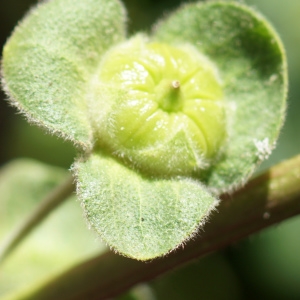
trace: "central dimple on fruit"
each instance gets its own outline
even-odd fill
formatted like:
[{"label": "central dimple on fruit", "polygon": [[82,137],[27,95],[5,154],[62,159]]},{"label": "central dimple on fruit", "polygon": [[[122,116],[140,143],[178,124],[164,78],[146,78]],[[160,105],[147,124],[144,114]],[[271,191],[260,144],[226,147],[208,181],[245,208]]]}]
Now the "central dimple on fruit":
[{"label": "central dimple on fruit", "polygon": [[180,84],[179,80],[173,80],[163,79],[158,85],[155,90],[155,95],[156,95],[159,106],[162,110],[169,112],[176,112],[181,110],[183,106],[184,99],[180,88]]},{"label": "central dimple on fruit", "polygon": [[103,105],[103,109],[96,123],[96,131],[101,147],[105,147],[113,155],[119,156],[133,167],[150,174],[169,175],[189,175],[200,170],[208,168],[211,163],[219,154],[226,135],[225,112],[221,86],[216,70],[210,61],[191,46],[172,46],[160,43],[148,42],[143,37],[138,36],[110,51],[103,60],[97,79],[98,85],[98,91],[95,95]]}]

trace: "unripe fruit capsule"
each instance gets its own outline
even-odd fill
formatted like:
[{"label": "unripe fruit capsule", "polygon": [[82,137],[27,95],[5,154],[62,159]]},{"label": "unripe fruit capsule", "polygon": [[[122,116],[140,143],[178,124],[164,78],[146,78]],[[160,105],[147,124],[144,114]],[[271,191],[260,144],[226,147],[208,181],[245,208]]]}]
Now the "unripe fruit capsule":
[{"label": "unripe fruit capsule", "polygon": [[119,156],[132,166],[147,174],[168,176],[189,175],[207,168],[218,157],[226,136],[226,118],[221,85],[216,69],[210,61],[191,46],[187,45],[179,46],[171,46],[166,44],[146,41],[142,36],[138,36],[111,50],[103,59],[95,83],[94,101],[98,101],[101,112],[97,117],[97,111],[94,111],[96,132],[100,146],[104,147],[114,155]]}]

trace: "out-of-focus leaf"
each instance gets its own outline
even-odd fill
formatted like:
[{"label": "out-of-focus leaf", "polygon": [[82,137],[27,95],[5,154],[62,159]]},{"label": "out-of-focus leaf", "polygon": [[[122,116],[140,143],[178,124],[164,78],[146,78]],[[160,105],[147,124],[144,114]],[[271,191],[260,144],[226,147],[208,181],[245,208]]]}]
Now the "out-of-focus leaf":
[{"label": "out-of-focus leaf", "polygon": [[[65,269],[67,267],[91,255],[104,247],[95,242],[90,232],[86,229],[86,225],[81,212],[80,206],[75,197],[71,197],[54,213],[49,215],[43,224],[31,234],[1,266],[0,271],[0,296],[31,284]],[[68,174],[67,170],[48,166],[31,160],[21,159],[12,162],[3,167],[0,172],[0,218],[1,222],[0,227],[0,235],[2,241],[16,225],[26,216],[30,213],[43,197],[64,180]]]}]

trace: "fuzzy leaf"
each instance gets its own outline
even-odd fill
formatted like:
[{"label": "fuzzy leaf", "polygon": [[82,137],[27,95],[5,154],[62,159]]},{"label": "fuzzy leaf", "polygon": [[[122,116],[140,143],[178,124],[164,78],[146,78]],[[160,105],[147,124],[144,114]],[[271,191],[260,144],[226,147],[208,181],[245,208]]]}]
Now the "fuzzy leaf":
[{"label": "fuzzy leaf", "polygon": [[92,143],[92,131],[87,112],[87,91],[88,83],[97,67],[103,54],[109,47],[123,39],[125,35],[124,24],[124,9],[118,0],[84,0],[80,1],[64,0],[52,0],[39,5],[23,20],[5,46],[3,56],[3,68],[4,86],[13,103],[23,111],[30,120],[70,140],[84,148],[90,148]]},{"label": "fuzzy leaf", "polygon": [[110,246],[124,255],[141,260],[151,259],[165,254],[186,240],[207,217],[208,213],[214,208],[217,203],[216,199],[208,193],[200,183],[191,179],[178,178],[169,180],[144,178],[136,172],[120,164],[112,158],[98,154],[94,154],[85,162],[77,162],[77,173],[79,185],[78,191],[86,213],[87,218],[91,225]]},{"label": "fuzzy leaf", "polygon": [[181,44],[190,43],[215,63],[219,71],[223,85],[224,99],[227,103],[227,123],[228,141],[222,158],[211,169],[203,181],[214,190],[223,191],[239,185],[249,177],[257,164],[269,155],[274,146],[284,119],[286,93],[287,89],[287,72],[284,51],[278,36],[262,16],[245,6],[234,2],[219,2],[187,4],[155,27],[154,40],[174,44]]}]

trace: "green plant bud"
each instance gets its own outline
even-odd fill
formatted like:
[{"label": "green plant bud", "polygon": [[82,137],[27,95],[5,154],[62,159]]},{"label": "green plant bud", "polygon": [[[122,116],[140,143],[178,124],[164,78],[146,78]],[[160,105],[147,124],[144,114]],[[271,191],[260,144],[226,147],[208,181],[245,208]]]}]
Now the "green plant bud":
[{"label": "green plant bud", "polygon": [[143,172],[152,174],[171,175],[189,175],[198,170],[207,168],[218,154],[226,135],[225,112],[221,86],[216,70],[207,58],[190,46],[180,46],[176,47],[161,43],[149,42],[139,36],[115,48],[104,57],[100,69],[98,80],[101,86],[107,86],[100,90],[106,90],[104,101],[110,103],[98,121],[99,139],[112,152],[128,161]]}]

